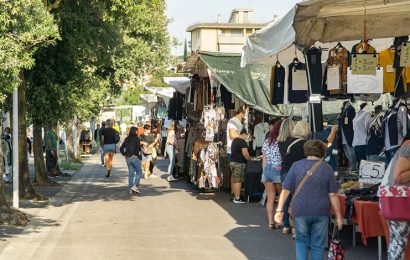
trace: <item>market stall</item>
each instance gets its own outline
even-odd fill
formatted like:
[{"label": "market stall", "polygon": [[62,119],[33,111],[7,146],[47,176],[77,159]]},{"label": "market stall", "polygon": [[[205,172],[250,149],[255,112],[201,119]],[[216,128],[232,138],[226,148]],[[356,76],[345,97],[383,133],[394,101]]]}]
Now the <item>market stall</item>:
[{"label": "market stall", "polygon": [[[186,92],[187,98],[187,116],[190,123],[188,134],[186,149],[190,162],[190,181],[202,189],[203,185],[200,178],[207,172],[206,155],[218,151],[218,158],[212,161],[209,165],[216,163],[217,169],[210,171],[218,175],[218,185],[228,189],[230,185],[230,175],[229,164],[226,157],[226,123],[242,105],[247,104],[252,108],[245,125],[249,133],[256,135],[263,135],[263,140],[268,128],[266,121],[273,115],[280,115],[278,109],[269,103],[270,66],[260,65],[250,66],[245,69],[239,67],[240,54],[228,54],[220,53],[200,52],[191,55],[185,67],[192,75],[189,87]],[[247,181],[249,185],[245,195],[253,195],[247,193],[261,193],[260,185],[261,167],[257,167],[257,173],[253,167],[247,176],[252,176],[252,180]],[[214,185],[204,185],[208,187],[215,188]],[[250,146],[256,146],[256,140]]]},{"label": "market stall", "polygon": [[[310,0],[299,3],[293,8],[279,21],[271,24],[248,38],[243,49],[241,65],[265,63],[274,65],[282,55],[291,51],[296,47],[303,53],[306,63],[288,71],[299,79],[304,75],[306,84],[304,89],[305,101],[309,101],[309,112],[313,132],[320,125],[323,98],[342,99],[344,103],[338,117],[339,133],[339,142],[343,144],[339,157],[344,154],[350,167],[349,176],[356,171],[356,180],[352,182],[356,191],[360,194],[366,191],[366,186],[379,182],[383,176],[385,165],[380,166],[380,153],[384,150],[387,164],[400,145],[408,129],[407,121],[408,111],[407,99],[410,80],[408,36],[410,32],[410,27],[404,26],[410,22],[410,1],[355,1],[351,0],[339,1]],[[354,214],[349,217],[362,235],[362,240],[365,245],[367,238],[377,236],[380,244],[380,237],[386,234],[383,228],[383,220],[379,219],[379,208],[376,196],[373,202],[366,198],[347,199],[341,194],[341,201],[345,209],[353,210]],[[381,111],[372,115],[370,110],[366,108],[368,103],[380,101],[381,93],[390,106],[384,115]],[[386,44],[382,49],[368,39],[386,38],[395,37],[394,39],[385,40]],[[368,150],[377,150],[375,154],[376,162],[367,160]],[[363,102],[358,112],[353,103],[355,99]],[[356,40],[355,46],[346,46],[343,41]],[[356,158],[364,148],[364,160]],[[372,173],[366,165],[378,166]],[[290,84],[295,82],[288,80],[288,91],[294,90]],[[323,54],[327,57],[326,64],[321,64]],[[338,178],[345,177],[344,172],[338,171]],[[368,142],[375,135],[381,138]],[[379,259],[381,259],[381,249],[379,245]],[[345,188],[346,195],[352,191]],[[381,142],[377,147],[374,146],[375,142]],[[356,186],[358,180],[361,187]],[[360,140],[360,130],[363,134]]]}]

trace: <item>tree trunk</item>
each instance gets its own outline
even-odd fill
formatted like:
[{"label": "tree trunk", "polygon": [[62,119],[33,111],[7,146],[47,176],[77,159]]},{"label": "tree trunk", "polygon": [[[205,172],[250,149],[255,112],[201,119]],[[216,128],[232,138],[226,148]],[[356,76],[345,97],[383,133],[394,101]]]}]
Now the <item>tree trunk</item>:
[{"label": "tree trunk", "polygon": [[44,160],[43,151],[43,144],[42,125],[35,121],[33,123],[33,141],[34,163],[35,169],[36,183],[39,185],[58,185],[56,182],[52,181],[48,178],[48,172],[47,172]]},{"label": "tree trunk", "polygon": [[73,138],[73,121],[72,119],[67,122],[66,131],[66,141],[68,161],[74,161],[76,160],[74,151]]},{"label": "tree trunk", "polygon": [[19,192],[20,198],[25,199],[29,199],[44,200],[44,197],[36,193],[31,184],[30,180],[28,162],[28,157],[27,140],[26,117],[25,101],[26,102],[25,96],[26,86],[24,74],[24,70],[21,70],[20,75],[20,84],[18,88],[18,123],[19,127],[18,142],[19,152],[18,150],[19,158]]},{"label": "tree trunk", "polygon": [[[0,177],[1,175],[0,182],[0,225],[3,224],[17,225],[22,226],[20,225],[25,225],[28,223],[28,219],[26,215],[23,213],[15,209],[10,207],[7,203],[4,191],[4,185],[2,175],[3,177],[3,167],[0,167]],[[0,147],[0,159],[2,159],[2,150]],[[1,126],[1,119],[0,121],[0,128]]]}]

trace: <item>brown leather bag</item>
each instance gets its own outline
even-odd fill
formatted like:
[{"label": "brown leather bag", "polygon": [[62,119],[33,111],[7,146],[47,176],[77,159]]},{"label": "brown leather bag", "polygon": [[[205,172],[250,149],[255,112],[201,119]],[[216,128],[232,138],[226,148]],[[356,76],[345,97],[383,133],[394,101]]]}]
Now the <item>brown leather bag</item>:
[{"label": "brown leather bag", "polygon": [[289,208],[288,209],[289,219],[292,226],[294,226],[293,206],[294,199],[295,199],[302,188],[307,181],[315,172],[318,169],[322,162],[322,160],[319,160],[309,169],[304,177],[297,187],[292,197]]}]

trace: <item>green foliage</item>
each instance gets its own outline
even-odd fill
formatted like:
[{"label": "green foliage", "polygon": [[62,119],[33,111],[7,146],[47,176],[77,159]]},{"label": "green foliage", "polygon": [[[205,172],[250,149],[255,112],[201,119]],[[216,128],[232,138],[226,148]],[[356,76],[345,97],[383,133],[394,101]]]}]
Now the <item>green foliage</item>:
[{"label": "green foliage", "polygon": [[124,105],[139,105],[140,103],[140,94],[151,93],[147,91],[144,91],[143,87],[139,86],[140,87],[134,87],[134,88],[122,91],[121,95],[119,96],[115,102],[115,104],[119,106]]},{"label": "green foliage", "polygon": [[121,86],[135,86],[135,82],[145,74],[165,67],[169,61],[169,39],[166,28],[167,20],[164,14],[165,6],[164,0],[79,0],[77,1],[54,1],[53,7],[47,6],[55,15],[62,38],[56,45],[43,48],[37,53],[35,66],[27,74],[29,88],[27,92],[28,108],[34,120],[45,122],[65,121],[72,118],[75,113],[80,120],[85,120],[98,114],[101,109],[107,104],[107,96],[120,96],[121,102],[126,103],[138,104],[142,89],[134,87],[133,92],[121,94]]},{"label": "green foliage", "polygon": [[59,36],[57,27],[54,22],[53,16],[48,13],[42,0],[11,0],[7,1],[1,1],[0,6],[0,93],[6,93],[10,92],[12,88],[17,86],[18,82],[19,74],[22,69],[28,69],[32,67],[34,63],[33,56],[39,47],[45,46],[54,43]]}]

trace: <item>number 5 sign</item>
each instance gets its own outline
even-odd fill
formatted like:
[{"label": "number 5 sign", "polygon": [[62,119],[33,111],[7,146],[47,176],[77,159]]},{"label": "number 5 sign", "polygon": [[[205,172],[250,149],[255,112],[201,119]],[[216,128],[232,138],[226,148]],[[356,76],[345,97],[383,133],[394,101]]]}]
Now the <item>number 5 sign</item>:
[{"label": "number 5 sign", "polygon": [[380,162],[372,161],[362,160],[360,164],[359,177],[359,182],[362,183],[370,183],[375,184],[380,182],[383,178],[385,171],[385,164],[384,162]]}]

